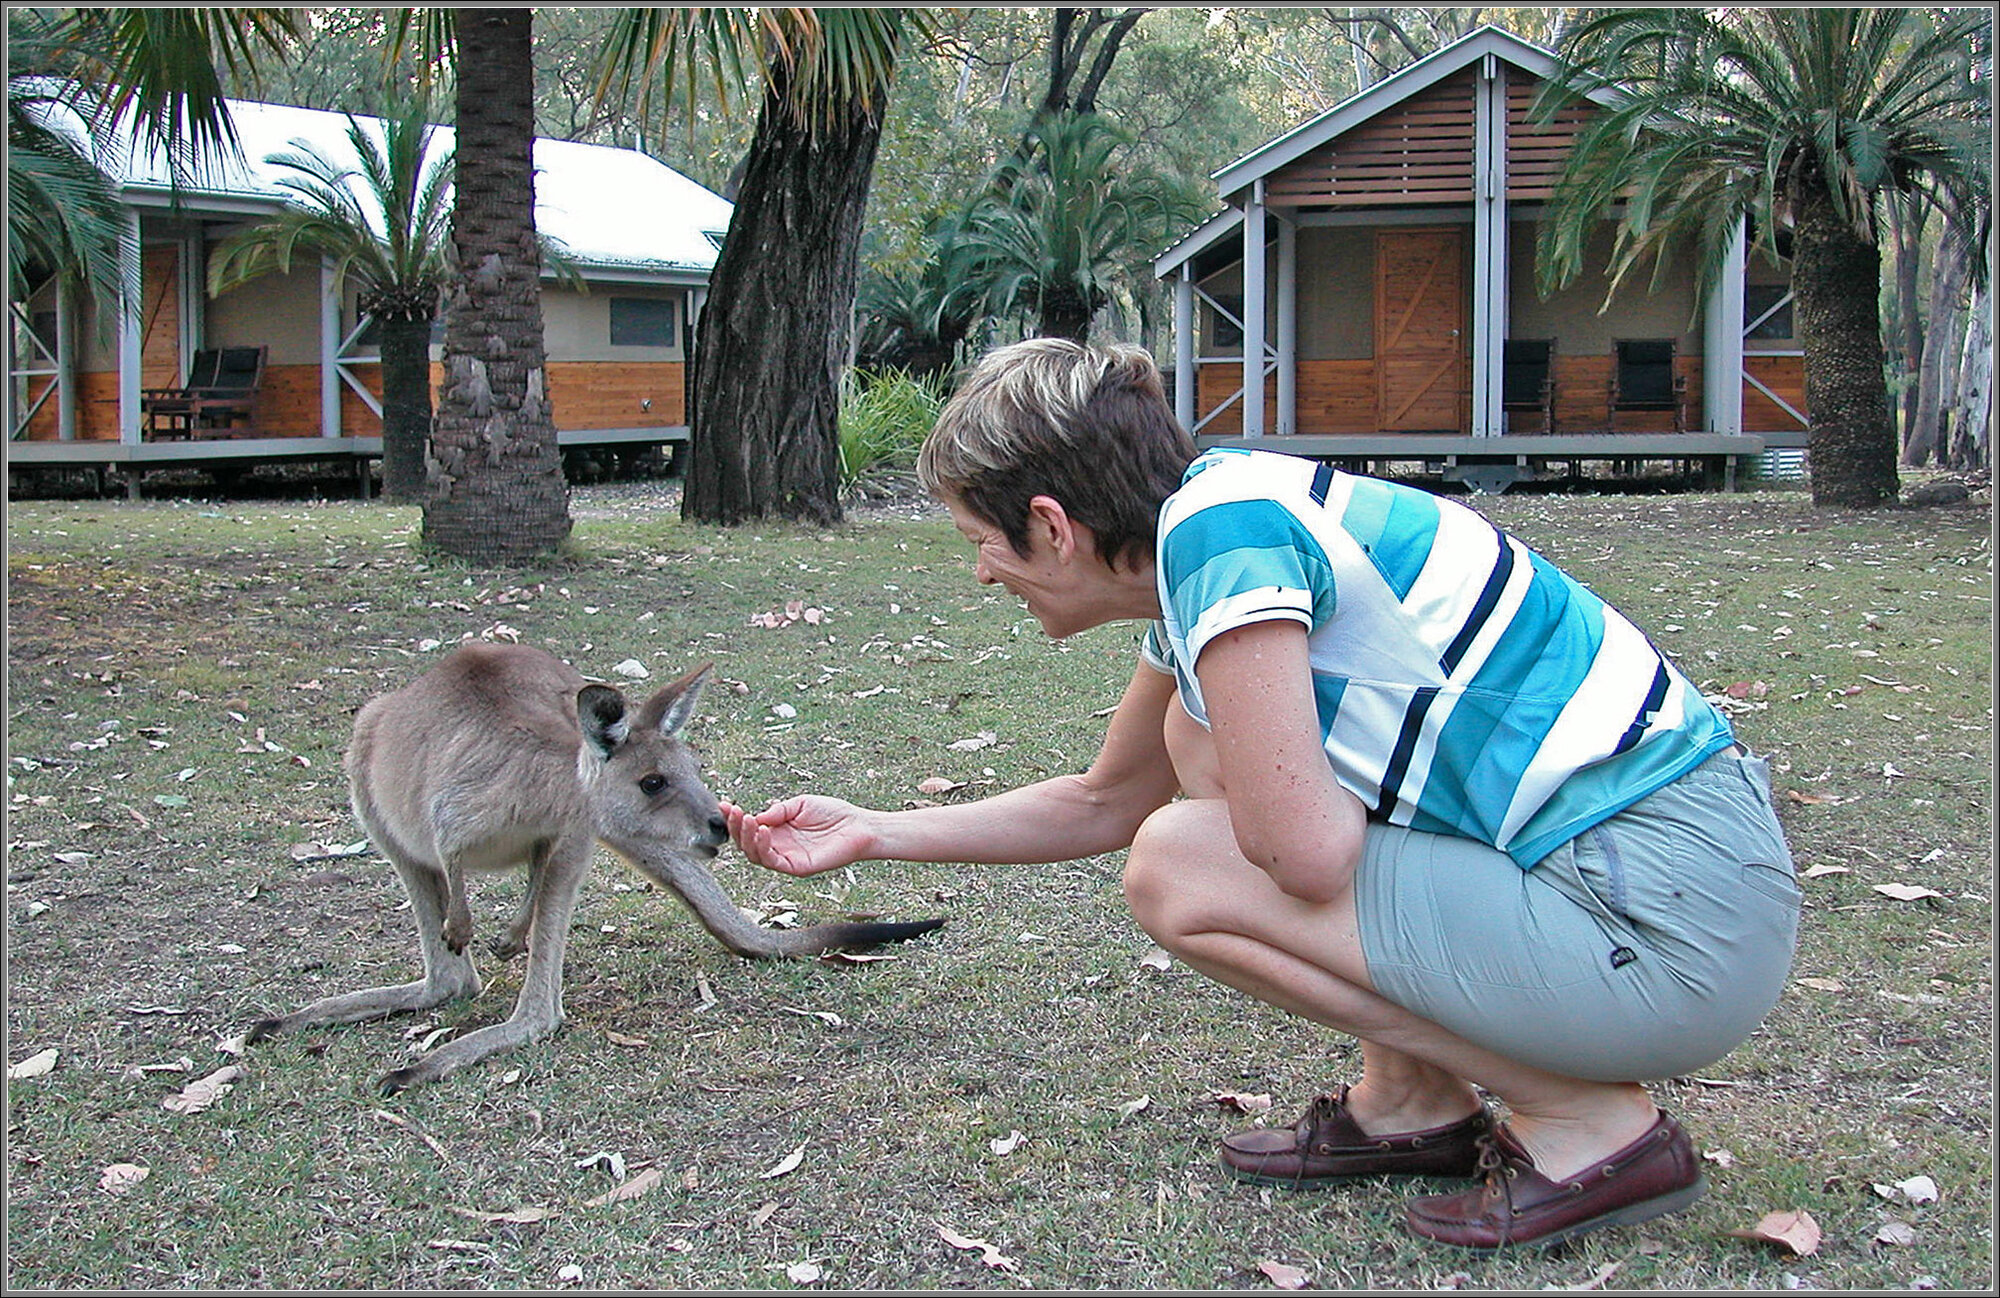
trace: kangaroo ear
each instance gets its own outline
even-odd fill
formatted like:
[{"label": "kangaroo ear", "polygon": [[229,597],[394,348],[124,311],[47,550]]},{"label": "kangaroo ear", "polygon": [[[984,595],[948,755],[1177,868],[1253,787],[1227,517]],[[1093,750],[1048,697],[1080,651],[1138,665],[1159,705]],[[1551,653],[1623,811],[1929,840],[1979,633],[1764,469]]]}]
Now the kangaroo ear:
[{"label": "kangaroo ear", "polygon": [[629,736],[626,700],[617,689],[600,684],[590,684],[583,687],[576,696],[577,713],[586,742],[602,757],[608,759]]},{"label": "kangaroo ear", "polygon": [[704,663],[677,680],[663,687],[649,698],[641,711],[638,725],[657,729],[662,736],[670,739],[677,736],[694,714],[701,692],[711,678],[713,663]]}]

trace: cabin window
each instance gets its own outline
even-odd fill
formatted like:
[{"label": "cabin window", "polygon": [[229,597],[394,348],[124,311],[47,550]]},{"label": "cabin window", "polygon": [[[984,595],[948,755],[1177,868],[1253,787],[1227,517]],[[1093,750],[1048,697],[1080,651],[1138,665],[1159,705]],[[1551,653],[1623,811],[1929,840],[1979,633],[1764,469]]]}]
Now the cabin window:
[{"label": "cabin window", "polygon": [[1210,328],[1207,349],[1210,354],[1217,354],[1231,348],[1241,349],[1244,337],[1243,330],[1239,322],[1246,307],[1242,295],[1211,294],[1213,305],[1210,311]]},{"label": "cabin window", "polygon": [[1745,338],[1753,340],[1790,339],[1794,337],[1792,292],[1788,285],[1751,285],[1744,288]]},{"label": "cabin window", "polygon": [[671,298],[614,298],[610,299],[610,344],[617,346],[671,347],[676,343],[677,333],[675,303]]}]

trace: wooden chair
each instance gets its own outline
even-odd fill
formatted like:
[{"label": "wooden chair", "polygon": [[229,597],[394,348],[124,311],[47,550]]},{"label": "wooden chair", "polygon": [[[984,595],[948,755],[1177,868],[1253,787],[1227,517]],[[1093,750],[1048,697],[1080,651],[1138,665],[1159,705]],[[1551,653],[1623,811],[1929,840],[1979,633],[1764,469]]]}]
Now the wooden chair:
[{"label": "wooden chair", "polygon": [[1673,413],[1675,432],[1686,432],[1686,382],[1676,369],[1677,344],[1674,339],[1616,340],[1614,369],[1608,398],[1607,427],[1614,430],[1617,411],[1664,411]]},{"label": "wooden chair", "polygon": [[1508,412],[1534,411],[1541,415],[1542,422],[1538,432],[1554,432],[1554,378],[1552,370],[1553,339],[1508,339],[1503,342],[1502,373],[1502,409]]},{"label": "wooden chair", "polygon": [[193,398],[190,422],[195,431],[206,431],[228,437],[254,435],[256,409],[268,352],[266,346],[225,348],[221,350],[212,384]]},{"label": "wooden chair", "polygon": [[151,439],[160,440],[187,438],[192,430],[194,402],[203,392],[213,388],[222,353],[219,349],[206,349],[195,352],[189,367],[187,383],[179,387],[142,389],[141,407],[146,432]]}]

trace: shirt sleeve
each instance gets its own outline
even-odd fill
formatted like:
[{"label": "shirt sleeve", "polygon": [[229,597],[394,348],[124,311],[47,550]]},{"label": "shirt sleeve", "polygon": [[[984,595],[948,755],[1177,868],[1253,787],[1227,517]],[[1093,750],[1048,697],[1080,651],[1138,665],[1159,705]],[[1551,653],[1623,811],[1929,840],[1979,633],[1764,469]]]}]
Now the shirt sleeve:
[{"label": "shirt sleeve", "polygon": [[1296,621],[1310,632],[1332,616],[1336,602],[1333,574],[1322,547],[1295,515],[1274,500],[1252,499],[1213,505],[1180,520],[1164,537],[1159,551],[1174,620],[1183,629],[1190,661],[1197,661],[1206,644],[1222,633],[1255,622],[1280,619]]}]

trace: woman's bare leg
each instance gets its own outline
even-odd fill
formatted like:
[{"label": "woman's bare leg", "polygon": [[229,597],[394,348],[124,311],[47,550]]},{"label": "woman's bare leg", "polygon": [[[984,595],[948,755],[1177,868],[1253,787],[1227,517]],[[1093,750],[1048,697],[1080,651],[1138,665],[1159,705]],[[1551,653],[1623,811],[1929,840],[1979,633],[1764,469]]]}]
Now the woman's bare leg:
[{"label": "woman's bare leg", "polygon": [[[1498,1096],[1511,1110],[1509,1126],[1544,1175],[1560,1178],[1599,1161],[1644,1134],[1657,1113],[1646,1090],[1635,1083],[1602,1083],[1567,1077],[1507,1059],[1377,995],[1363,957],[1352,889],[1328,903],[1306,903],[1283,892],[1238,850],[1223,800],[1193,795],[1163,808],[1146,822],[1131,850],[1124,886],[1137,919],[1156,940],[1200,972],[1265,1002],[1361,1039],[1365,1073],[1349,1094],[1349,1110],[1366,1132],[1386,1135],[1449,1123],[1465,1117],[1477,1107],[1475,1084]],[[1183,771],[1183,784],[1204,784],[1197,761]],[[1184,736],[1174,736],[1177,767],[1188,757]]]}]

